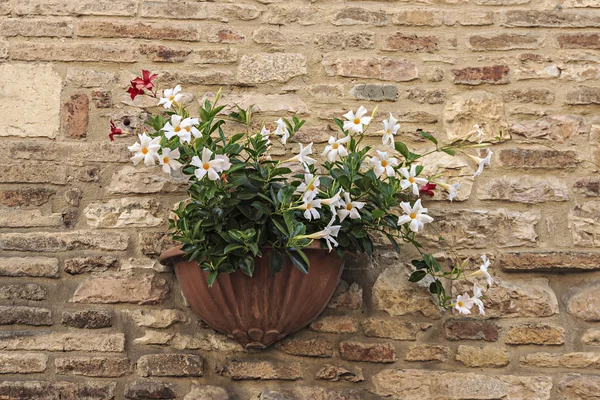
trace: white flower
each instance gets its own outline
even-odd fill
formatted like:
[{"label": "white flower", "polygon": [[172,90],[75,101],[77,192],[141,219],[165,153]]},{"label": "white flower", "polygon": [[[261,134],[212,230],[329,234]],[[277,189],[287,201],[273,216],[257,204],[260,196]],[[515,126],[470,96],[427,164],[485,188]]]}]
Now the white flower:
[{"label": "white flower", "polygon": [[337,214],[340,220],[340,224],[348,215],[352,219],[357,219],[361,218],[358,210],[362,209],[365,206],[366,202],[351,201],[349,193],[344,193],[344,200],[340,200],[340,205],[341,209],[337,210]]},{"label": "white flower", "polygon": [[303,214],[307,220],[318,219],[321,217],[317,209],[321,207],[321,200],[313,198],[311,199],[306,198],[308,199],[304,199],[304,203],[298,208],[305,210]]},{"label": "white flower", "polygon": [[327,226],[321,231],[316,232],[312,234],[304,236],[307,238],[314,239],[325,239],[330,252],[332,249],[332,245],[337,248],[338,244],[337,241],[333,238],[337,236],[342,225],[332,225],[335,219],[334,215]]},{"label": "white flower", "polygon": [[483,172],[484,166],[490,166],[491,158],[491,157],[493,153],[489,148],[487,154],[485,158],[482,158],[470,155],[468,156],[472,159],[478,164],[478,169],[473,176],[475,177],[479,175]]},{"label": "white flower", "polygon": [[158,105],[163,105],[164,108],[167,109],[171,108],[174,103],[177,104],[181,100],[182,96],[181,91],[182,89],[180,85],[178,85],[172,89],[167,89],[163,91],[163,97],[160,98]]},{"label": "white flower", "polygon": [[190,164],[194,166],[199,167],[195,170],[195,174],[198,179],[203,179],[206,174],[210,180],[214,181],[219,179],[219,174],[217,173],[230,168],[225,164],[229,162],[226,156],[222,156],[226,159],[220,158],[216,158],[213,160],[211,160],[212,154],[213,154],[211,150],[205,147],[202,151],[202,157],[201,161],[198,156],[194,156]]},{"label": "white flower", "polygon": [[401,202],[400,205],[406,214],[400,217],[399,216],[398,225],[402,225],[410,222],[409,228],[414,232],[418,232],[423,229],[425,223],[430,223],[434,220],[431,216],[427,215],[428,209],[422,207],[421,203],[421,199],[418,199],[412,208],[409,202]]},{"label": "white flower", "polygon": [[266,144],[268,145],[271,144],[269,137],[271,133],[271,131],[264,126],[263,126],[261,131],[260,133],[263,140],[266,140]]},{"label": "white flower", "polygon": [[317,189],[320,184],[320,178],[316,177],[312,174],[308,173],[304,175],[304,181],[297,187],[296,192],[301,193],[303,200],[309,198],[314,198],[317,193]]},{"label": "white flower", "polygon": [[481,298],[483,295],[482,289],[475,283],[473,289],[473,296],[472,300],[474,304],[478,307],[480,315],[485,315],[485,311],[483,301],[482,302]]},{"label": "white flower", "polygon": [[181,156],[178,148],[173,151],[168,148],[163,148],[160,155],[158,159],[160,164],[162,166],[164,172],[167,173],[180,169],[182,165],[177,159]]},{"label": "white flower", "polygon": [[328,144],[323,151],[322,156],[326,156],[330,162],[334,162],[339,156],[344,157],[348,155],[347,149],[342,145],[346,143],[352,138],[348,135],[341,139],[336,140],[332,135],[330,138]]},{"label": "white flower", "polygon": [[286,125],[282,118],[281,118],[276,121],[277,127],[274,133],[275,135],[280,136],[281,136],[281,143],[286,144],[288,139],[289,139],[290,134]]},{"label": "white flower", "polygon": [[313,143],[311,142],[308,146],[304,147],[302,143],[299,143],[299,153],[295,156],[283,162],[299,162],[306,165],[311,165],[316,163],[316,160],[307,155],[312,154],[312,147]]},{"label": "white flower", "polygon": [[455,309],[461,314],[469,314],[471,313],[470,309],[472,308],[474,303],[473,301],[467,293],[462,294],[464,295],[458,295],[455,304]]},{"label": "white flower", "polygon": [[215,160],[222,161],[222,162],[221,166],[217,168],[217,171],[220,172],[224,171],[229,170],[232,164],[230,163],[229,158],[225,155],[216,155],[215,158]]},{"label": "white flower", "polygon": [[159,143],[161,138],[160,136],[153,139],[144,133],[139,135],[138,134],[139,142],[137,142],[133,145],[128,147],[128,150],[135,154],[130,158],[136,166],[140,161],[144,160],[144,164],[147,166],[151,166],[156,165],[156,161],[158,158],[158,152],[161,147]]},{"label": "white flower", "polygon": [[350,130],[354,132],[363,132],[364,126],[369,125],[372,117],[367,117],[363,116],[367,113],[366,107],[360,106],[355,114],[352,110],[343,115],[348,121],[344,121],[343,128],[345,130]]},{"label": "white flower", "polygon": [[332,197],[328,199],[325,199],[321,200],[321,204],[324,205],[329,205],[333,213],[334,212],[336,207],[340,207],[342,190],[340,190]]},{"label": "white flower", "polygon": [[456,197],[458,190],[460,187],[460,183],[457,182],[457,183],[452,184],[449,188],[449,192],[448,199],[452,202],[455,197]]},{"label": "white flower", "polygon": [[407,168],[403,167],[399,169],[400,173],[404,176],[405,179],[401,180],[400,183],[402,189],[406,189],[412,186],[412,190],[414,195],[419,195],[419,185],[423,186],[428,183],[428,180],[424,178],[420,178],[416,177],[417,173],[416,171],[417,165],[413,164],[409,172]]},{"label": "white flower", "polygon": [[476,134],[475,138],[478,139],[479,144],[480,143],[483,141],[484,137],[484,130],[477,124],[476,123],[473,127],[473,129],[476,133]]},{"label": "white flower", "polygon": [[389,119],[383,121],[383,129],[384,133],[382,138],[382,142],[385,146],[389,142],[392,148],[394,148],[394,135],[396,135],[400,127],[400,124],[397,124],[398,120],[393,117],[391,112],[389,115]]},{"label": "white flower", "polygon": [[488,285],[492,286],[493,282],[493,277],[489,274],[488,269],[491,264],[491,263],[487,258],[486,253],[481,256],[483,263],[480,267],[480,272],[484,275],[486,276]]},{"label": "white flower", "polygon": [[387,153],[382,151],[376,150],[378,156],[371,158],[369,162],[374,168],[374,173],[379,179],[385,172],[388,177],[393,177],[395,174],[394,167],[400,164],[397,159],[393,157],[388,157]]},{"label": "white flower", "polygon": [[182,117],[178,115],[172,115],[171,120],[166,123],[162,130],[163,130],[167,139],[171,139],[175,135],[179,137],[183,143],[190,143],[192,134],[196,138],[200,136],[200,132],[198,130],[194,125],[198,125],[198,119],[194,118],[187,118],[182,120]]}]

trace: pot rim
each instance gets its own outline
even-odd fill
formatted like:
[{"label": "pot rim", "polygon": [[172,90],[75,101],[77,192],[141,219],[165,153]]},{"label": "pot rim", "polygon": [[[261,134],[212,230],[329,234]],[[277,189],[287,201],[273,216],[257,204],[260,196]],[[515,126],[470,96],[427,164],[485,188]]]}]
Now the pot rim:
[{"label": "pot rim", "polygon": [[[163,251],[159,256],[158,261],[163,265],[169,265],[174,263],[176,258],[180,258],[186,253],[180,249],[184,246],[182,245],[178,245]],[[326,248],[322,248],[321,245],[322,240],[314,240],[310,245],[306,247],[308,249],[330,251]],[[271,246],[263,246],[260,248],[271,248]]]}]

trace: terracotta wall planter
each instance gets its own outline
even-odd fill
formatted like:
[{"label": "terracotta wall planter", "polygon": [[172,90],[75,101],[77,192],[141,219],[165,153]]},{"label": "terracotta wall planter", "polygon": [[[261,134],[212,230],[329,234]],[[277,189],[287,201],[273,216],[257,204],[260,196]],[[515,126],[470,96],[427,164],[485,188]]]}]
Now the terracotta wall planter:
[{"label": "terracotta wall planter", "polygon": [[305,250],[310,262],[309,274],[302,274],[288,258],[279,273],[271,275],[268,267],[271,250],[267,248],[261,249],[264,257],[255,259],[255,270],[252,279],[239,270],[233,273],[219,275],[212,287],[208,287],[207,282],[208,273],[200,269],[195,261],[188,263],[178,246],[163,252],[160,257],[161,263],[174,265],[177,278],[184,295],[191,307],[208,325],[236,340],[246,348],[264,348],[311,323],[324,309],[332,296],[338,284],[343,268],[342,261],[336,252],[318,248],[309,248]]}]

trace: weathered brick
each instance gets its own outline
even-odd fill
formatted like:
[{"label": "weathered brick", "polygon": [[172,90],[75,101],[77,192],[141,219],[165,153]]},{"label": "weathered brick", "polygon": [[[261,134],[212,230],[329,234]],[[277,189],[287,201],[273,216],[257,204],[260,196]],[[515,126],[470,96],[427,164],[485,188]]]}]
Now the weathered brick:
[{"label": "weathered brick", "polygon": [[109,400],[114,399],[115,394],[116,382],[108,383],[90,381],[77,383],[56,381],[5,381],[0,383],[0,398],[11,400],[24,399],[47,400],[53,400],[57,399],[66,400]]},{"label": "weathered brick", "polygon": [[357,322],[352,318],[348,316],[321,316],[310,325],[310,328],[315,331],[325,333],[355,333],[357,330]]},{"label": "weathered brick", "polygon": [[108,311],[84,310],[85,311],[63,312],[62,315],[62,325],[69,327],[84,329],[98,329],[112,326],[112,313]]},{"label": "weathered brick", "polygon": [[0,355],[0,374],[16,374],[39,373],[43,373],[46,369],[48,358],[46,355],[33,353],[17,354],[8,354],[4,353]]},{"label": "weathered brick", "polygon": [[426,52],[431,53],[438,50],[438,38],[434,36],[426,36],[408,35],[401,32],[397,32],[394,34],[383,35],[381,38],[382,42],[381,49],[387,51],[416,52]]},{"label": "weathered brick", "polygon": [[520,325],[511,326],[507,332],[504,340],[506,344],[517,345],[531,344],[540,345],[560,345],[564,344],[565,336],[565,332],[563,328],[545,324],[537,323],[525,323]]},{"label": "weathered brick", "polygon": [[110,108],[113,106],[112,99],[112,93],[109,91],[97,90],[92,91],[92,100],[96,108]]},{"label": "weathered brick", "polygon": [[69,259],[65,260],[65,272],[72,274],[78,274],[96,272],[104,272],[110,269],[116,269],[120,266],[117,258],[112,256],[91,256],[89,257],[84,257]]},{"label": "weathered brick", "polygon": [[551,251],[547,252],[532,252],[502,253],[497,257],[497,261],[504,271],[550,271],[575,269],[588,270],[600,269],[600,254],[588,252],[556,252]]},{"label": "weathered brick", "polygon": [[257,18],[261,12],[257,7],[252,5],[196,2],[176,1],[171,1],[167,3],[161,1],[145,0],[142,2],[141,13],[141,17],[161,18],[187,19],[200,20],[219,20],[226,23],[230,18],[240,20],[252,20]]},{"label": "weathered brick", "polygon": [[38,330],[34,331],[18,331],[0,332],[0,350],[19,350],[60,351],[113,352],[123,352],[125,347],[125,337],[123,333],[105,333],[59,332],[43,331]]},{"label": "weathered brick", "polygon": [[[0,111],[0,118],[12,122],[0,125],[0,137],[7,136],[32,137],[44,137],[53,138],[57,135],[60,121],[59,117],[60,109],[60,95],[62,87],[62,79],[51,65],[16,65],[4,62],[0,67],[0,76],[11,77],[10,81],[6,82],[0,94],[0,101],[5,105]],[[0,182],[9,182],[13,181],[8,177],[12,174],[3,169],[5,173],[0,176]],[[20,174],[14,174],[22,166],[14,166],[13,176],[17,178]],[[27,113],[22,112],[23,109],[37,110],[35,112]]]},{"label": "weathered brick", "polygon": [[404,359],[405,361],[414,362],[444,361],[445,361],[450,357],[451,351],[447,346],[435,345],[426,345],[415,345],[411,346]]},{"label": "weathered brick", "polygon": [[58,278],[60,273],[59,266],[59,260],[55,258],[39,257],[0,257],[0,276],[23,277],[35,277]]},{"label": "weathered brick", "polygon": [[20,306],[0,306],[0,325],[13,325],[17,324],[21,325],[48,326],[53,324],[51,311],[44,308]]},{"label": "weathered brick", "polygon": [[495,66],[473,67],[469,67],[457,70],[455,69],[451,71],[453,74],[453,83],[458,84],[470,85],[493,84],[508,84],[509,67],[504,65],[493,65]]},{"label": "weathered brick", "polygon": [[253,42],[260,44],[266,44],[273,45],[274,48],[297,45],[303,45],[310,41],[310,36],[306,34],[284,34],[279,30],[271,28],[262,28],[253,31]]},{"label": "weathered brick", "polygon": [[0,32],[6,37],[20,36],[29,37],[69,37],[73,35],[73,25],[69,20],[39,19],[25,19],[15,18],[13,19],[7,19],[0,21]]},{"label": "weathered brick", "polygon": [[567,92],[566,95],[566,104],[571,105],[581,105],[600,104],[600,90],[599,88],[584,86],[580,86],[576,88]]},{"label": "weathered brick", "polygon": [[444,15],[442,11],[438,11],[423,9],[412,9],[396,12],[392,16],[392,21],[394,25],[411,26],[441,26]]},{"label": "weathered brick", "polygon": [[596,177],[585,177],[587,178],[582,178],[575,181],[573,185],[574,190],[583,194],[588,197],[596,197],[600,196],[600,178]]},{"label": "weathered brick", "polygon": [[36,284],[12,284],[8,285],[4,285],[0,286],[0,300],[21,300],[40,301],[46,299],[47,291],[43,287]]},{"label": "weathered brick", "polygon": [[485,133],[484,138],[489,139],[497,136],[501,132],[506,131],[507,125],[505,113],[505,104],[500,96],[482,90],[478,90],[454,96],[447,100],[444,106],[443,116],[444,126],[449,138],[454,140],[462,137],[471,130],[474,124],[476,123],[485,128]]},{"label": "weathered brick", "polygon": [[600,8],[600,2],[597,0],[565,0],[561,5],[562,7],[573,8]]},{"label": "weathered brick", "polygon": [[514,148],[512,149],[503,149],[498,152],[498,158],[501,165],[508,168],[523,169],[554,169],[573,168],[578,164],[576,152],[570,150],[564,151],[545,149],[532,149]]},{"label": "weathered brick", "polygon": [[87,224],[92,227],[101,228],[149,227],[161,225],[164,221],[161,214],[164,210],[163,206],[154,199],[123,198],[119,199],[112,199],[105,202],[92,203],[87,206],[83,211]]},{"label": "weathered brick", "polygon": [[520,364],[530,366],[546,368],[574,368],[572,369],[600,368],[600,353],[581,352],[565,353],[554,353],[540,352],[538,353],[530,353],[520,358]]},{"label": "weathered brick", "polygon": [[140,53],[147,55],[150,61],[156,62],[160,62],[179,63],[184,62],[192,51],[192,49],[179,47],[175,48],[161,45],[151,45],[142,44],[140,47]]},{"label": "weathered brick", "polygon": [[137,11],[137,0],[124,0],[117,3],[109,0],[54,1],[38,0],[24,0],[13,3],[13,11],[19,15],[46,15],[69,16],[94,15],[119,16],[134,16]]},{"label": "weathered brick", "polygon": [[40,227],[62,227],[63,223],[63,216],[59,213],[53,213],[45,216],[39,209],[31,210],[20,210],[18,209],[0,216],[0,227],[5,228],[17,228]]},{"label": "weathered brick", "polygon": [[474,51],[495,51],[502,50],[525,49],[538,49],[544,40],[544,37],[531,34],[500,33],[502,34],[472,35],[468,37],[468,44],[470,49]]},{"label": "weathered brick", "polygon": [[356,367],[351,370],[345,367],[337,365],[326,364],[315,374],[315,379],[319,379],[331,381],[336,382],[341,380],[345,380],[351,382],[359,382],[364,381],[364,377],[361,368]]},{"label": "weathered brick", "polygon": [[405,59],[375,58],[349,58],[345,59],[324,59],[322,63],[325,68],[326,75],[331,76],[355,77],[362,78],[369,78],[400,82],[414,80],[418,78],[418,71],[415,64]]},{"label": "weathered brick", "polygon": [[56,374],[63,375],[74,374],[72,375],[91,377],[100,377],[104,378],[111,377],[119,377],[127,375],[131,372],[131,365],[129,359],[125,357],[70,357],[68,358],[59,358],[55,359]]},{"label": "weathered brick", "polygon": [[342,341],[339,346],[340,354],[343,359],[350,361],[356,361],[380,363],[391,363],[396,361],[396,355],[394,347],[388,343],[365,343],[350,341]]},{"label": "weathered brick", "polygon": [[213,50],[207,49],[209,50],[196,50],[190,58],[193,63],[200,64],[214,64],[229,63],[233,63],[237,62],[238,56],[237,50],[231,49],[219,49]]},{"label": "weathered brick", "polygon": [[507,91],[503,93],[503,98],[505,102],[511,102],[541,104],[547,105],[553,103],[555,99],[554,93],[547,89],[530,88],[526,89],[512,89]]},{"label": "weathered brick", "polygon": [[580,204],[576,204],[569,214],[569,226],[572,232],[573,242],[574,246],[591,247],[595,247],[600,245],[600,224],[597,222],[600,218],[600,201],[590,201]]},{"label": "weathered brick", "polygon": [[420,104],[444,104],[446,97],[446,90],[442,89],[426,89],[415,87],[410,87],[403,93],[402,97],[406,98]]},{"label": "weathered brick", "polygon": [[139,375],[146,377],[152,376],[167,377],[199,377],[203,376],[204,361],[203,358],[197,355],[185,354],[155,354],[153,355],[144,355],[140,357],[137,363],[137,370]]},{"label": "weathered brick", "polygon": [[119,233],[107,233],[96,231],[87,231],[83,232],[64,232],[42,233],[4,233],[0,234],[0,250],[28,251],[47,252],[58,252],[79,249],[93,249],[114,251],[127,249],[128,245],[127,237]]},{"label": "weathered brick", "polygon": [[178,322],[183,322],[187,321],[186,314],[180,310],[172,309],[165,309],[161,310],[137,310],[125,311],[130,316],[138,326],[143,327],[158,328],[160,329],[169,327]]},{"label": "weathered brick", "polygon": [[365,336],[370,337],[387,338],[396,340],[411,341],[417,340],[419,334],[427,330],[432,327],[432,324],[426,323],[415,323],[406,321],[402,321],[378,318],[370,318],[362,321],[361,323]]},{"label": "weathered brick", "polygon": [[86,68],[72,67],[67,69],[66,82],[77,87],[98,87],[115,84],[117,83],[117,76],[111,72],[99,71]]},{"label": "weathered brick", "polygon": [[170,235],[165,232],[156,232],[144,231],[139,233],[139,243],[140,249],[143,254],[147,256],[158,256],[163,251],[181,244],[180,242],[177,242],[171,239],[171,235]]},{"label": "weathered brick", "polygon": [[457,25],[466,26],[479,26],[492,25],[494,22],[494,13],[487,11],[459,11],[455,12],[449,12],[444,15],[444,24],[451,26]]},{"label": "weathered brick", "polygon": [[314,41],[315,45],[320,49],[324,51],[335,51],[351,49],[375,49],[375,34],[371,32],[335,32],[333,33],[320,33],[315,36]]},{"label": "weathered brick", "polygon": [[118,170],[113,174],[109,185],[107,189],[110,194],[143,194],[163,192],[175,192],[184,190],[181,182],[175,181],[166,174],[157,174],[153,171],[149,169],[139,169],[131,166],[127,166]]},{"label": "weathered brick", "polygon": [[332,20],[332,24],[337,26],[354,25],[361,25],[384,26],[388,23],[387,15],[385,11],[368,9],[359,7],[347,7],[335,13]]},{"label": "weathered brick", "polygon": [[575,375],[566,375],[558,382],[557,389],[558,394],[565,400],[581,400],[592,399],[600,396],[600,380],[599,376],[574,374]]},{"label": "weathered brick", "polygon": [[600,26],[600,15],[591,11],[583,13],[563,11],[517,10],[505,11],[504,20],[502,25],[508,27],[535,27],[558,28],[575,28],[596,27]]},{"label": "weathered brick", "polygon": [[224,25],[222,26],[213,26],[209,27],[207,34],[207,38],[208,42],[215,43],[222,43],[229,44],[242,43],[246,41],[246,37],[243,32],[234,28],[229,26]]},{"label": "weathered brick", "polygon": [[332,344],[324,339],[319,338],[313,339],[299,339],[291,338],[280,343],[280,348],[286,353],[298,356],[329,358],[333,357],[333,348]]},{"label": "weathered brick", "polygon": [[226,368],[228,375],[234,380],[294,380],[303,379],[303,374],[300,365],[295,363],[289,363],[281,365],[266,361],[230,361]]},{"label": "weathered brick", "polygon": [[447,339],[452,341],[463,340],[482,340],[492,342],[497,341],[499,336],[499,327],[494,323],[490,321],[485,321],[470,319],[451,319],[444,322],[443,326],[446,338]]},{"label": "weathered brick", "polygon": [[10,189],[4,190],[0,190],[0,205],[10,207],[35,206],[40,206],[48,202],[49,198],[54,195],[56,191],[48,188],[34,187],[26,187],[22,188]]},{"label": "weathered brick", "polygon": [[77,35],[81,37],[123,38],[149,39],[152,40],[168,40],[191,41],[198,41],[200,37],[200,32],[196,27],[159,23],[137,22],[113,21],[109,20],[105,21],[99,20],[86,20],[78,23]]},{"label": "weathered brick", "polygon": [[359,284],[355,282],[350,285],[345,281],[343,279],[338,285],[334,294],[326,307],[331,309],[344,308],[355,310],[361,309],[363,304],[363,289]]},{"label": "weathered brick", "polygon": [[126,399],[136,400],[159,399],[173,399],[177,397],[174,385],[169,383],[165,383],[145,380],[147,381],[135,381],[126,384],[124,394]]},{"label": "weathered brick", "polygon": [[430,371],[410,369],[386,369],[373,376],[374,393],[380,396],[400,398],[405,397],[413,399],[425,399],[444,398],[460,400],[466,400],[481,397],[483,392],[488,399],[514,399],[547,400],[551,398],[552,378],[547,376],[486,375],[466,372],[452,372]]},{"label": "weathered brick", "polygon": [[62,126],[66,136],[73,139],[81,139],[86,137],[87,133],[89,118],[89,97],[85,94],[74,94],[63,104],[62,113]]},{"label": "weathered brick", "polygon": [[557,36],[557,41],[561,49],[592,49],[596,50],[600,49],[600,35],[596,33],[570,33],[566,34],[562,34]]},{"label": "weathered brick", "polygon": [[569,189],[566,183],[561,180],[554,178],[548,178],[529,175],[522,175],[517,177],[507,177],[493,178],[483,183],[478,186],[477,197],[481,200],[498,200],[531,204],[543,203],[550,201],[560,202],[569,200]]},{"label": "weathered brick", "polygon": [[165,299],[169,291],[168,283],[163,279],[154,274],[145,273],[139,274],[120,272],[122,273],[111,273],[90,278],[79,285],[73,296],[72,301],[76,303],[98,303],[102,304],[121,303],[146,304],[155,304],[160,302]]},{"label": "weathered brick", "polygon": [[395,85],[387,84],[360,84],[354,86],[350,91],[351,95],[360,100],[383,101],[395,101],[398,97],[399,94],[398,89]]},{"label": "weathered brick", "polygon": [[600,282],[597,280],[588,279],[571,286],[571,287],[566,297],[567,301],[567,311],[571,314],[585,321],[600,321],[600,309],[597,301],[600,296],[598,289]]},{"label": "weathered brick", "polygon": [[137,48],[133,46],[126,45],[121,42],[107,43],[93,43],[68,41],[70,42],[54,42],[50,43],[28,42],[11,44],[9,51],[10,58],[14,60],[25,61],[50,61],[73,62],[100,62],[131,63],[137,61],[138,57]]},{"label": "weathered brick", "polygon": [[245,55],[241,57],[238,69],[238,80],[243,84],[254,84],[263,83],[271,81],[281,82],[285,82],[297,76],[306,75],[307,71],[306,64],[306,58],[303,54],[291,53],[268,54],[266,53],[257,53],[250,55]]},{"label": "weathered brick", "polygon": [[278,6],[270,5],[265,17],[266,22],[273,25],[285,25],[295,23],[304,26],[315,25],[319,15],[323,15],[324,10],[308,5],[303,7],[291,6]]},{"label": "weathered brick", "polygon": [[559,115],[555,116],[547,116],[536,120],[525,122],[514,122],[510,128],[510,132],[518,137],[528,140],[548,140],[560,143],[574,139],[579,135],[587,135],[590,131],[590,126],[583,117],[576,115]]},{"label": "weathered brick", "polygon": [[461,362],[468,367],[481,368],[479,367],[488,368],[496,368],[503,367],[509,364],[509,355],[506,349],[502,347],[495,347],[489,346],[479,347],[460,345],[456,355],[456,360]]}]

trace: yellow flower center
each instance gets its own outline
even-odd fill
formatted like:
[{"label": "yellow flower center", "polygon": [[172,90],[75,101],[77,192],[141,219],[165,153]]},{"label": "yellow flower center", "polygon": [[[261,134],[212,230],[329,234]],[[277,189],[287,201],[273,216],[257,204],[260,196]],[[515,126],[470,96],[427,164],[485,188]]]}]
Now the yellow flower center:
[{"label": "yellow flower center", "polygon": [[382,160],[381,162],[381,166],[385,168],[388,166],[388,162],[386,160]]},{"label": "yellow flower center", "polygon": [[315,186],[311,184],[308,188],[308,191],[313,191],[315,190]]},{"label": "yellow flower center", "polygon": [[170,96],[169,100],[172,101],[176,100],[175,99],[175,96],[173,95],[171,96]]},{"label": "yellow flower center", "polygon": [[335,150],[339,148],[339,144],[338,143],[334,143],[332,146],[332,150],[333,149]]},{"label": "yellow flower center", "polygon": [[309,210],[313,207],[312,206],[309,202],[306,207],[307,210]]},{"label": "yellow flower center", "polygon": [[459,307],[463,307],[464,303],[462,301],[458,301],[457,304]]},{"label": "yellow flower center", "polygon": [[144,148],[141,149],[141,153],[145,155],[148,153],[148,149],[144,147]]},{"label": "yellow flower center", "polygon": [[166,164],[168,164],[170,160],[169,161],[169,157],[164,157],[163,159],[163,163]]},{"label": "yellow flower center", "polygon": [[353,206],[351,203],[348,203],[345,208],[349,211],[352,210]]},{"label": "yellow flower center", "polygon": [[353,123],[358,125],[359,123],[360,125],[360,120],[359,118],[355,118],[353,121]]},{"label": "yellow flower center", "polygon": [[174,128],[174,132],[179,132],[181,131],[181,127],[179,126],[177,126]]},{"label": "yellow flower center", "polygon": [[417,218],[417,214],[413,212],[409,214],[409,216],[411,219],[415,219]]},{"label": "yellow flower center", "polygon": [[409,177],[408,179],[409,183],[413,184],[415,181],[413,177]]},{"label": "yellow flower center", "polygon": [[191,128],[190,126],[186,126],[185,129],[186,131],[190,132]]},{"label": "yellow flower center", "polygon": [[210,168],[210,167],[209,163],[203,163],[202,167],[203,167],[204,170],[209,170]]},{"label": "yellow flower center", "polygon": [[391,129],[388,128],[386,132],[387,134],[391,134]]}]

